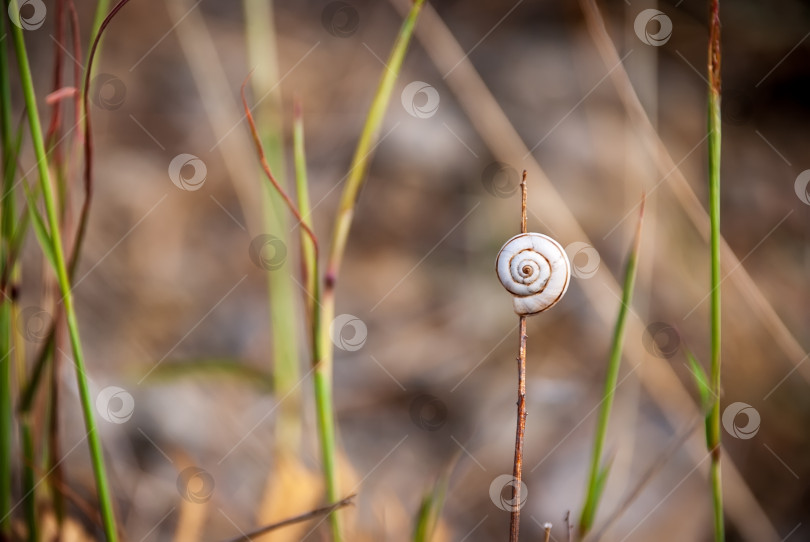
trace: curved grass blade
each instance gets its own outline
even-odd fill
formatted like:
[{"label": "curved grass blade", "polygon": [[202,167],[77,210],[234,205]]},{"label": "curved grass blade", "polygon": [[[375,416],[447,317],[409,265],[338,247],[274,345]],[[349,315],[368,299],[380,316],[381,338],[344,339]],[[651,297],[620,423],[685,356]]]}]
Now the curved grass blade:
[{"label": "curved grass blade", "polygon": [[249,366],[238,360],[215,358],[204,359],[178,360],[164,363],[156,368],[152,369],[149,375],[150,382],[158,384],[180,381],[189,377],[215,378],[221,381],[225,377],[236,383],[246,384],[265,393],[273,391],[272,376],[263,371]]},{"label": "curved grass blade", "polygon": [[[380,128],[419,15],[425,0],[415,0],[401,27],[388,59],[366,119],[350,168],[335,220],[332,241],[325,275],[319,324],[314,337],[314,377],[317,423],[321,439],[321,448],[328,501],[337,501],[340,494],[336,461],[335,420],[332,399],[333,350],[329,333],[329,327],[335,316],[335,286],[348,239],[358,194],[364,182],[374,147],[379,138]],[[333,541],[338,542],[342,539],[338,512],[330,514]]]},{"label": "curved grass blade", "polygon": [[580,536],[584,537],[593,526],[602,492],[609,472],[609,464],[602,467],[602,455],[620,367],[627,316],[629,312],[637,272],[644,210],[645,196],[642,197],[638,221],[633,245],[626,263],[621,303],[614,331],[611,350],[598,419],[596,427],[591,462],[589,479],[584,503],[579,522]]}]

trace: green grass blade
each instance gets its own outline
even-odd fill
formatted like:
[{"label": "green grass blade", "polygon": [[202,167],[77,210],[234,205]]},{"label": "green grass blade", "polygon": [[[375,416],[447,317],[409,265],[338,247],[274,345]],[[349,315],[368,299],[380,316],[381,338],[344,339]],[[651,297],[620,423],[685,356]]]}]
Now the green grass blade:
[{"label": "green grass blade", "polygon": [[[305,150],[303,117],[301,104],[296,99],[294,107],[293,141],[297,202],[299,211],[305,224],[312,230],[311,210]],[[305,277],[305,284],[309,295],[306,300],[308,314],[311,319],[315,314],[315,300],[319,297],[316,292],[319,282],[317,266],[315,245],[303,229],[300,234]]]},{"label": "green grass blade", "polygon": [[[8,57],[7,40],[3,39],[0,43],[0,135],[2,142],[3,175],[2,194],[2,220],[0,224],[1,239],[7,240],[14,225],[14,198],[11,194],[13,189],[14,177],[21,140],[21,130],[15,142],[13,137],[10,80],[10,73],[8,63]],[[7,23],[5,17],[1,17],[0,26],[0,34],[5,36],[7,32]]]},{"label": "green grass blade", "polygon": [[383,72],[353,157],[345,187],[342,194],[334,231],[327,273],[337,276],[340,266],[346,245],[358,194],[365,180],[372,154],[372,150],[379,137],[380,128],[405,56],[419,14],[425,0],[415,0],[408,15],[401,26],[398,36],[386,63],[387,68]]},{"label": "green grass blade", "polygon": [[[401,27],[388,59],[369,111],[353,157],[348,177],[341,198],[333,229],[332,240],[324,282],[319,328],[315,332],[314,364],[315,368],[314,374],[317,421],[320,435],[327,495],[327,501],[335,502],[341,499],[336,466],[335,422],[332,401],[333,348],[329,334],[329,327],[335,315],[335,294],[334,289],[345,250],[352,221],[356,200],[365,178],[374,145],[379,137],[379,131],[419,15],[425,0],[415,0]],[[339,513],[335,512],[330,514],[333,542],[341,541]]]},{"label": "green grass blade", "polygon": [[[0,538],[10,538],[12,522],[12,461],[14,416],[11,391],[11,363],[12,345],[11,341],[13,324],[11,303],[4,299],[0,308],[0,365],[0,519]],[[2,216],[0,216],[0,238],[2,245],[0,252],[4,276],[8,276],[11,271],[4,268],[8,264],[6,257],[12,250],[12,241],[14,226],[14,198],[11,193],[21,137],[17,138],[16,146],[13,139],[11,98],[8,59],[7,40],[3,39],[0,43],[0,137],[2,145]],[[0,17],[0,34],[6,36],[6,17]]]},{"label": "green grass blade", "polygon": [[[296,323],[299,309],[296,303],[298,288],[293,281],[290,269],[294,269],[292,262],[286,262],[284,268],[267,273],[272,350],[274,392],[277,397],[287,397],[280,407],[276,427],[276,445],[281,450],[295,454],[299,450],[301,438],[301,396],[296,387],[300,379],[299,327]],[[281,107],[281,97],[277,61],[276,38],[272,3],[265,0],[244,0],[246,34],[249,62],[253,70],[251,85],[255,96],[267,96],[253,108],[259,131],[268,164],[281,185],[286,187],[286,174]],[[266,233],[281,239],[285,246],[291,246],[291,229],[284,200],[270,185],[261,182]]]},{"label": "green grass blade", "polygon": [[52,358],[54,342],[47,342],[40,352],[36,360],[28,382],[21,382],[21,387],[22,391],[20,395],[18,410],[22,413],[29,413],[33,407],[34,401],[38,387],[42,379],[47,362]]},{"label": "green grass blade", "polygon": [[[312,355],[314,361],[322,358],[320,349],[322,345],[318,339],[321,332],[321,295],[319,271],[318,251],[313,240],[303,228],[300,234],[304,273],[308,296],[306,300],[307,312],[310,319],[312,348]],[[312,222],[304,139],[303,115],[301,105],[296,101],[294,108],[294,120],[293,139],[296,185],[298,209],[304,225],[312,232]],[[325,382],[316,375],[316,389],[322,389],[324,393],[332,393]]]},{"label": "green grass blade", "polygon": [[[93,404],[85,371],[85,367],[74,304],[61,237],[60,226],[37,105],[36,96],[22,28],[11,24],[11,31],[13,39],[20,79],[29,125],[46,213],[51,233],[52,249],[58,283],[63,300],[70,341],[76,368],[77,381],[88,440],[104,530],[109,542],[118,541],[118,536],[100,438],[95,422]],[[17,0],[10,0],[11,9],[18,11],[19,5]]]},{"label": "green grass blade", "polygon": [[597,476],[594,490],[595,500],[598,503],[601,499],[606,482],[612,466],[613,460],[613,456],[611,456],[609,460],[601,467]]},{"label": "green grass blade", "polygon": [[688,363],[700,398],[701,412],[707,413],[711,406],[713,393],[709,378],[701,365],[690,351],[686,350],[686,354]]},{"label": "green grass blade", "polygon": [[236,383],[246,384],[263,392],[272,392],[272,376],[263,371],[249,366],[240,360],[213,358],[204,359],[197,359],[168,361],[151,370],[148,377],[153,384],[168,383],[184,380],[189,377],[212,378],[220,382],[224,379],[229,379]]},{"label": "green grass blade", "polygon": [[45,256],[52,268],[56,270],[57,264],[53,246],[54,244],[52,237],[48,230],[44,220],[37,207],[35,196],[24,182],[24,189],[29,218],[31,222],[34,232],[39,242]]},{"label": "green grass blade", "polygon": [[584,537],[593,526],[601,494],[607,479],[608,467],[602,467],[602,455],[621,362],[627,316],[632,299],[638,264],[644,207],[644,198],[643,196],[633,245],[626,263],[621,303],[613,335],[611,350],[598,419],[596,427],[588,482],[585,499],[579,522],[580,535]]},{"label": "green grass blade", "polygon": [[108,0],[98,0],[97,3],[91,30],[90,39],[91,43],[95,39],[99,32],[103,22],[108,13],[110,1]]},{"label": "green grass blade", "polygon": [[443,475],[431,491],[425,494],[420,504],[416,519],[413,540],[415,542],[430,542],[433,538],[445,502],[451,469],[447,469]]}]

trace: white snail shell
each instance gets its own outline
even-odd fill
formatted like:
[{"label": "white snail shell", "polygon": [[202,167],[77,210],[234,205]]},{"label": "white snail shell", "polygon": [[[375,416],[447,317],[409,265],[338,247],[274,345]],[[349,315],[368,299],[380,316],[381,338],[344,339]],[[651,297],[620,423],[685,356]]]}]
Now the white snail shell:
[{"label": "white snail shell", "polygon": [[545,235],[537,233],[523,233],[513,237],[504,244],[496,258],[496,269],[500,282],[513,295],[514,311],[520,315],[531,315],[547,310],[558,302],[566,291],[570,280],[570,262],[564,249],[558,242]]}]

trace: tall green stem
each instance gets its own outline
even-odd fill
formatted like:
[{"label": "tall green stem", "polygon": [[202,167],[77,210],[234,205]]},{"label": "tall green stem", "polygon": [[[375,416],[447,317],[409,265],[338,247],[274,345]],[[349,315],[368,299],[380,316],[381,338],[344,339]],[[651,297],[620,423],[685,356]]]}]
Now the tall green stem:
[{"label": "tall green stem", "polygon": [[584,537],[592,528],[609,470],[609,464],[602,465],[602,455],[611,411],[615,395],[621,361],[627,317],[632,299],[638,264],[644,206],[643,198],[633,244],[626,263],[621,303],[614,330],[609,361],[595,434],[586,495],[579,523],[580,535]]},{"label": "tall green stem", "polygon": [[[321,349],[323,344],[321,339],[323,315],[321,311],[322,299],[319,272],[318,249],[313,239],[308,234],[302,227],[301,242],[305,285],[310,295],[306,302],[307,311],[311,325],[312,360],[322,359]],[[298,208],[304,224],[311,233],[313,227],[312,222],[304,138],[303,114],[301,104],[296,100],[294,108],[293,142],[297,200]],[[334,429],[318,422],[321,433],[321,442],[334,442]],[[325,386],[321,377],[316,374],[315,379],[316,394],[322,393],[331,394],[330,386]],[[334,415],[326,409],[318,415],[318,420],[334,419]],[[332,404],[332,398],[329,396],[319,403],[320,407]],[[330,450],[323,449],[324,456],[334,457],[334,449]]]},{"label": "tall green stem", "polygon": [[348,177],[342,195],[334,229],[327,273],[327,287],[338,275],[352,222],[357,197],[366,177],[373,146],[379,138],[379,131],[397,78],[417,19],[425,0],[415,0],[409,13],[403,23],[396,41],[386,64],[387,68],[383,73],[352,160]]},{"label": "tall green stem", "polygon": [[711,229],[710,247],[711,253],[711,307],[710,312],[711,326],[711,369],[710,382],[714,397],[714,402],[707,417],[706,424],[707,446],[711,454],[710,474],[714,512],[714,524],[715,542],[725,541],[720,453],[721,439],[720,421],[721,363],[721,266],[720,207],[721,129],[721,75],[720,70],[721,58],[719,0],[712,0],[710,10],[710,33],[708,61],[709,88],[708,97],[708,133],[709,206]]},{"label": "tall green stem", "polygon": [[[101,515],[105,533],[108,541],[113,542],[118,540],[116,525],[104,463],[102,448],[94,417],[93,404],[88,384],[75,311],[73,296],[70,285],[62,241],[59,221],[36,100],[36,96],[22,29],[15,25],[11,25],[22,88],[45,208],[51,234],[50,239],[54,256],[55,270],[64,305],[69,337],[76,367],[77,381],[95,478]],[[10,0],[13,9],[18,10],[19,6],[17,0]]]},{"label": "tall green stem", "polygon": [[[336,463],[335,424],[332,400],[332,379],[334,354],[329,329],[335,314],[335,286],[344,254],[359,191],[365,179],[374,145],[379,137],[380,128],[414,28],[425,0],[415,0],[401,27],[386,64],[387,68],[382,75],[354,154],[346,184],[343,191],[334,225],[332,241],[325,275],[321,309],[320,328],[315,334],[316,346],[314,356],[315,372],[314,377],[317,420],[320,434],[328,502],[337,502],[340,498]],[[339,513],[331,513],[333,538],[336,542],[341,540]]]},{"label": "tall green stem", "polygon": [[[345,248],[358,192],[363,183],[374,144],[377,139],[386,108],[388,103],[419,13],[425,0],[415,0],[399,32],[368,114],[352,163],[335,222],[332,249],[329,256],[329,265],[325,274],[323,294],[316,284],[309,292],[313,297],[312,308],[312,346],[317,427],[319,432],[327,498],[331,502],[341,501],[338,479],[336,435],[332,388],[333,352],[329,328],[334,317],[335,303],[335,283]],[[242,95],[246,113],[263,167],[272,185],[296,217],[309,240],[302,244],[308,284],[310,277],[317,277],[317,242],[311,229],[306,188],[305,160],[303,152],[303,127],[300,117],[300,109],[296,109],[295,150],[299,204],[307,216],[302,216],[273,175],[262,150],[262,143],[246,100],[243,86]],[[339,514],[332,511],[330,518],[333,541],[340,542],[342,538]]]}]

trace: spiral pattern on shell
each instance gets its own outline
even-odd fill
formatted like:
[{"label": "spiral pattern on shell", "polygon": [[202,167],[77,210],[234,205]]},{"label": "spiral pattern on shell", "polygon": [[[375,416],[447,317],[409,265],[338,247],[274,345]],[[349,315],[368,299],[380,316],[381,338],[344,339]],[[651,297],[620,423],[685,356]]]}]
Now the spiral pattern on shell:
[{"label": "spiral pattern on shell", "polygon": [[520,315],[532,315],[546,310],[556,304],[566,291],[570,280],[570,263],[563,247],[556,241],[545,235],[537,233],[522,233],[508,240],[501,249],[496,260],[496,269],[500,282],[513,295],[514,311]]}]

